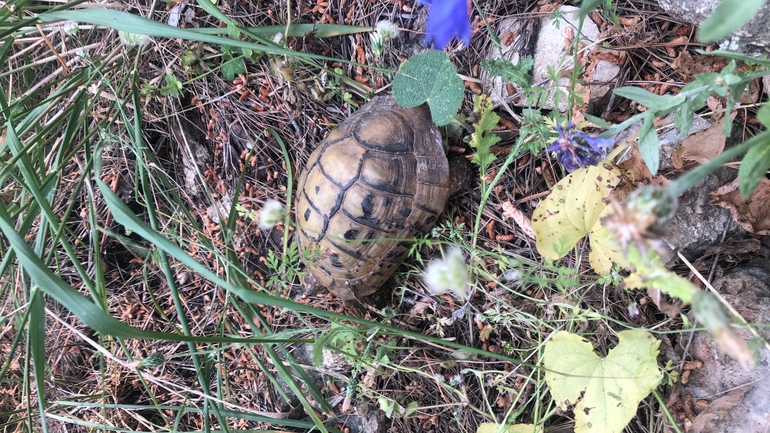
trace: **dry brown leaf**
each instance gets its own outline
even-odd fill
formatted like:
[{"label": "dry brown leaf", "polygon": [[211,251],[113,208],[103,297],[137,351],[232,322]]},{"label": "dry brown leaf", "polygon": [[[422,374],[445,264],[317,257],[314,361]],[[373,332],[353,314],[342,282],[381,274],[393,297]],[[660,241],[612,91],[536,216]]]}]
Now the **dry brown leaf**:
[{"label": "dry brown leaf", "polygon": [[502,202],[503,213],[503,217],[512,219],[522,230],[528,238],[534,240],[535,236],[531,221],[526,215],[518,209],[509,201]]},{"label": "dry brown leaf", "polygon": [[732,218],[743,228],[749,232],[759,235],[765,235],[770,234],[770,179],[765,178],[761,178],[758,186],[752,195],[747,199],[743,199],[740,193],[737,179],[730,183],[718,188],[710,193],[711,197],[711,203],[729,210]]},{"label": "dry brown leaf", "polygon": [[732,409],[742,401],[745,390],[737,389],[715,400],[702,412],[696,417],[687,433],[702,433],[720,431],[719,426],[719,421],[724,418]]},{"label": "dry brown leaf", "polygon": [[626,159],[616,165],[622,170],[624,176],[634,183],[645,182],[649,182],[654,178],[646,165],[642,156],[636,147],[632,147]]},{"label": "dry brown leaf", "polygon": [[704,163],[721,153],[724,149],[726,138],[723,134],[724,124],[724,117],[713,124],[707,129],[688,136],[682,143],[679,149],[674,152],[671,157],[673,166],[678,169],[682,168],[685,161],[694,161],[700,163]]}]

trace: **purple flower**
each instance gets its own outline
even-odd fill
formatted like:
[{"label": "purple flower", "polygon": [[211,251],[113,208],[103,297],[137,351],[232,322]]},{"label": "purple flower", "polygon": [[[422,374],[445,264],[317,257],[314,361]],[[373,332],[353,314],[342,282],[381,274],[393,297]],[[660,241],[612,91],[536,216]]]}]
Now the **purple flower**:
[{"label": "purple flower", "polygon": [[606,156],[613,143],[613,139],[608,139],[589,136],[579,132],[574,131],[575,125],[570,123],[565,127],[557,126],[555,131],[559,134],[559,138],[548,148],[548,152],[556,152],[558,160],[565,168],[569,173],[580,167],[591,165],[595,165]]},{"label": "purple flower", "polygon": [[444,49],[455,35],[467,45],[470,41],[471,33],[471,27],[468,12],[468,5],[467,0],[422,0],[422,3],[426,3],[431,5],[428,17],[427,26],[427,35],[425,39],[426,46],[432,41],[436,49]]}]

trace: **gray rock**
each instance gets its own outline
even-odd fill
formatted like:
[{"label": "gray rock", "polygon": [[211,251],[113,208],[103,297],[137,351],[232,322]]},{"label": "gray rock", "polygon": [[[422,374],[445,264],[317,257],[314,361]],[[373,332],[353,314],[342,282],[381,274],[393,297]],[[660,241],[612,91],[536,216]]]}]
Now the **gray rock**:
[{"label": "gray rock", "polygon": [[[569,83],[568,78],[562,78],[554,85],[548,72],[549,67],[555,70],[560,76],[560,71],[570,69],[573,65],[572,56],[566,53],[568,32],[577,32],[579,8],[571,6],[560,6],[557,10],[564,18],[555,21],[551,16],[541,18],[539,26],[533,26],[525,20],[517,18],[504,19],[500,24],[498,31],[501,39],[508,33],[515,35],[512,42],[501,50],[504,58],[514,64],[518,64],[529,42],[533,29],[539,28],[534,49],[534,64],[531,81],[532,87],[542,87],[548,96],[534,105],[547,109],[557,108],[562,112],[569,111],[568,102],[564,96],[559,98],[558,107],[554,104],[555,87],[560,87],[566,95]],[[586,80],[590,88],[589,107],[598,104],[611,89],[620,71],[619,66],[605,60],[598,60],[590,75]],[[515,93],[511,94],[498,76],[489,80],[486,86],[488,92],[496,104],[511,97],[514,105],[527,107],[527,101],[523,91],[514,85]],[[599,36],[599,28],[589,19],[585,19],[581,35],[574,37],[580,37],[582,47],[592,44]],[[495,48],[488,57],[492,59],[499,58],[499,53]]]},{"label": "gray rock", "polygon": [[[768,23],[770,19],[770,3],[766,3],[752,20],[732,36],[721,43],[719,48],[737,51],[752,55],[759,56],[763,54],[768,54],[767,48],[770,47],[770,27]],[[722,0],[658,0],[659,5],[674,18],[691,24],[700,25],[711,13]]]},{"label": "gray rock", "polygon": [[[695,333],[690,344],[683,344],[686,354],[703,363],[701,368],[692,370],[688,382],[682,386],[682,397],[690,395],[693,401],[704,400],[710,403],[694,419],[690,430],[703,433],[742,432],[761,432],[770,429],[770,399],[767,394],[770,384],[770,352],[759,343],[759,363],[755,369],[745,367],[719,351],[714,340],[704,331]],[[714,282],[714,286],[748,323],[770,323],[770,268],[766,257],[741,267]],[[766,342],[770,339],[770,328],[756,327]],[[738,335],[748,341],[752,338],[750,332],[742,329]]]},{"label": "gray rock", "polygon": [[665,237],[667,241],[680,250],[685,257],[692,261],[701,256],[706,249],[721,242],[723,234],[727,231],[726,238],[737,239],[745,237],[746,233],[730,216],[729,211],[720,207],[710,204],[710,192],[715,189],[735,179],[737,171],[731,168],[722,168],[703,179],[679,197],[679,205],[674,216],[665,228]]}]

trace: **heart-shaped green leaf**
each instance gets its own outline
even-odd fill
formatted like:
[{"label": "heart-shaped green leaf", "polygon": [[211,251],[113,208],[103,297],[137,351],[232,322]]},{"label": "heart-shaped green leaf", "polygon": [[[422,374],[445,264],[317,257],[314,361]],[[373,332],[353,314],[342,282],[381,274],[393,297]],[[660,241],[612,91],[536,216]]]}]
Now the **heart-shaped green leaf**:
[{"label": "heart-shaped green leaf", "polygon": [[658,385],[662,377],[656,362],[659,342],[648,332],[641,330],[626,330],[618,333],[619,343],[603,359],[596,355],[591,344],[579,336],[566,332],[559,332],[545,346],[543,361],[546,371],[546,380],[555,401],[562,411],[572,410],[575,417],[575,433],[597,432],[606,433],[621,432],[635,414],[639,403]]},{"label": "heart-shaped green leaf", "polygon": [[413,56],[403,64],[393,81],[393,94],[398,104],[406,108],[417,106],[427,101],[431,111],[433,122],[440,126],[448,124],[457,113],[463,99],[464,88],[462,80],[457,74],[455,67],[445,52],[432,50]]}]

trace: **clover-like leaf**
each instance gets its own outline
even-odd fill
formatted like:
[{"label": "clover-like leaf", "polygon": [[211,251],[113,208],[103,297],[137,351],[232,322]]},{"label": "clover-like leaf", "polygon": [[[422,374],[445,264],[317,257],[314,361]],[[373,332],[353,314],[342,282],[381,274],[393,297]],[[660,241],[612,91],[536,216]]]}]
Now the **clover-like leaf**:
[{"label": "clover-like leaf", "polygon": [[566,332],[559,332],[545,346],[543,360],[546,371],[546,380],[556,404],[564,411],[572,409],[575,417],[575,433],[597,432],[606,433],[621,432],[636,413],[638,405],[660,382],[662,375],[656,363],[659,342],[648,332],[641,330],[626,330],[618,333],[619,343],[603,359],[595,354],[590,343],[577,335]]},{"label": "clover-like leaf", "polygon": [[625,259],[607,230],[602,228],[600,223],[601,217],[608,213],[606,199],[621,181],[618,175],[603,164],[597,166],[582,167],[567,176],[556,184],[550,194],[538,204],[532,218],[532,225],[536,235],[536,246],[539,253],[549,260],[556,260],[564,256],[585,236],[591,234],[591,250],[589,258],[593,268],[598,274],[608,273],[613,263],[626,264]]},{"label": "clover-like leaf", "polygon": [[458,76],[454,66],[445,52],[432,50],[415,55],[403,64],[393,81],[393,94],[398,104],[405,108],[415,107],[427,101],[431,111],[433,122],[440,126],[448,124],[455,116],[462,102],[464,90],[462,79]]}]

